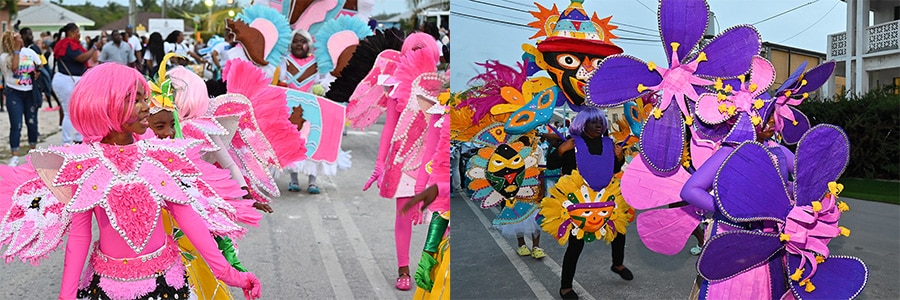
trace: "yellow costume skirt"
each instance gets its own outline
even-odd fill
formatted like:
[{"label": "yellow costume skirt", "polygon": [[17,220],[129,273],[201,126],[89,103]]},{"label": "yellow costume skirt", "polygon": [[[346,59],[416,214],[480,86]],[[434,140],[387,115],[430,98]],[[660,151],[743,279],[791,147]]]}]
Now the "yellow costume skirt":
[{"label": "yellow costume skirt", "polygon": [[449,238],[445,236],[439,246],[439,250],[435,258],[439,263],[431,270],[431,277],[434,282],[431,292],[417,286],[413,299],[418,300],[422,299],[435,300],[450,300],[450,249]]},{"label": "yellow costume skirt", "polygon": [[[208,265],[200,255],[198,250],[192,244],[186,236],[176,237],[177,244],[181,252],[182,261],[186,268],[186,272],[191,289],[198,299],[223,300],[231,300],[233,297],[226,284],[221,281],[216,279]],[[173,234],[173,228],[178,226],[167,210],[163,209],[163,222],[165,230],[168,234]]]}]

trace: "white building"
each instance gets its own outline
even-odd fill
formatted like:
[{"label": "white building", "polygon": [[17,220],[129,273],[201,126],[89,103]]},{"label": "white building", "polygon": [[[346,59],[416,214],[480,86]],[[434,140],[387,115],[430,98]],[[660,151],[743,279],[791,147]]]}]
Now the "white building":
[{"label": "white building", "polygon": [[828,35],[827,60],[835,60],[837,64],[834,74],[825,86],[825,95],[831,95],[845,90],[856,94],[861,94],[884,85],[891,85],[900,86],[900,1],[894,0],[841,0],[847,3],[847,31]]}]

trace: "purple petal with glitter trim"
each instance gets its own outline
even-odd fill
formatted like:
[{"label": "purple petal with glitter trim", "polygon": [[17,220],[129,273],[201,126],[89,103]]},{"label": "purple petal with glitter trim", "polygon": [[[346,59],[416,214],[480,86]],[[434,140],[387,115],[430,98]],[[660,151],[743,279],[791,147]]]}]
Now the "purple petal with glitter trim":
[{"label": "purple petal with glitter trim", "polygon": [[755,129],[750,120],[750,116],[744,112],[739,113],[737,122],[732,126],[731,130],[725,138],[723,142],[728,143],[737,144],[742,143],[746,141],[756,141],[756,134]]},{"label": "purple petal with glitter trim", "polygon": [[805,134],[796,147],[794,185],[795,200],[797,206],[810,205],[812,201],[820,200],[828,190],[827,183],[838,179],[844,170],[849,159],[849,141],[843,130],[836,126],[828,124],[821,124],[814,127]]},{"label": "purple petal with glitter trim", "polygon": [[768,153],[759,143],[746,143],[739,146],[732,152],[719,169],[713,187],[716,192],[716,203],[719,209],[726,217],[735,222],[743,222],[767,219],[781,222],[785,219],[792,207],[788,193],[784,186],[784,182]]},{"label": "purple petal with glitter trim", "polygon": [[[816,266],[816,273],[809,279],[816,288],[811,292],[806,292],[804,287],[799,286],[799,282],[791,280],[791,285],[792,291],[798,299],[804,298],[815,299],[853,299],[864,289],[868,274],[866,265],[859,259],[855,257],[836,256],[832,256]],[[799,266],[801,260],[799,256],[794,255],[790,255],[788,259],[789,267],[788,274],[793,274]],[[812,270],[811,266],[808,261],[800,278],[806,278]]]},{"label": "purple petal with glitter trim", "polygon": [[734,77],[748,72],[750,68],[752,58],[760,53],[760,37],[757,31],[752,27],[748,25],[740,25],[727,30],[714,39],[705,47],[700,51],[706,53],[707,61],[699,63],[695,74],[711,78]]},{"label": "purple petal with glitter trim", "polygon": [[740,230],[727,232],[714,236],[706,243],[698,261],[698,270],[701,276],[711,281],[719,281],[744,272],[770,260],[782,247],[777,234],[772,234]]},{"label": "purple petal with glitter trim", "polygon": [[800,76],[805,70],[808,61],[802,61],[800,66],[797,67],[794,71],[782,84],[775,92],[776,95],[784,90],[793,86],[799,78]]},{"label": "purple petal with glitter trim", "polygon": [[637,231],[642,241],[647,248],[658,253],[668,255],[675,255],[681,251],[694,230],[700,222],[700,217],[696,212],[697,208],[691,205],[677,208],[651,210],[640,213],[637,217]]},{"label": "purple petal with glitter trim", "polygon": [[661,82],[662,78],[657,72],[649,70],[645,62],[633,57],[624,55],[615,55],[607,58],[603,61],[594,74],[588,81],[586,94],[588,99],[595,104],[602,107],[612,107],[637,98],[642,95],[637,88],[639,83],[645,86],[653,86],[657,85]]},{"label": "purple petal with glitter trim", "polygon": [[663,46],[669,63],[672,59],[672,51],[671,42],[678,42],[680,45],[677,52],[679,60],[684,61],[688,54],[696,45],[706,30],[709,10],[705,0],[680,0],[676,1],[660,1],[658,10],[660,34],[663,40]]},{"label": "purple petal with glitter trim", "polygon": [[817,66],[804,74],[803,79],[807,81],[807,84],[799,89],[796,92],[800,94],[813,91],[824,85],[826,81],[830,78],[834,70],[835,66],[835,61],[830,61]]},{"label": "purple petal with glitter trim", "polygon": [[712,125],[706,124],[702,122],[696,122],[692,125],[699,138],[715,141],[720,141],[728,134],[730,129],[730,125],[724,123],[722,124]]},{"label": "purple petal with glitter trim", "polygon": [[781,132],[784,142],[791,145],[796,144],[809,129],[810,127],[810,123],[806,115],[800,111],[793,107],[789,107],[793,113],[794,117],[797,122],[796,126],[792,124],[790,120],[785,119],[783,124],[783,128]]},{"label": "purple petal with glitter trim", "polygon": [[671,171],[680,166],[680,162],[685,139],[685,134],[684,121],[681,113],[676,105],[670,105],[662,114],[660,119],[650,116],[644,126],[641,138],[641,153],[651,168],[664,173]]}]

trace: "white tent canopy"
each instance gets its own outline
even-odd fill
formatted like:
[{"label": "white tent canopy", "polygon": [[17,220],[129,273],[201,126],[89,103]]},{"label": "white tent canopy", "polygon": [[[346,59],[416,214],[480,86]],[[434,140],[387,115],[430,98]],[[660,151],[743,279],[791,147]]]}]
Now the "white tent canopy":
[{"label": "white tent canopy", "polygon": [[18,12],[17,20],[21,21],[20,27],[61,27],[68,23],[74,23],[81,27],[86,26],[93,26],[95,23],[91,20],[50,2],[51,1],[41,1],[41,5],[32,6]]}]

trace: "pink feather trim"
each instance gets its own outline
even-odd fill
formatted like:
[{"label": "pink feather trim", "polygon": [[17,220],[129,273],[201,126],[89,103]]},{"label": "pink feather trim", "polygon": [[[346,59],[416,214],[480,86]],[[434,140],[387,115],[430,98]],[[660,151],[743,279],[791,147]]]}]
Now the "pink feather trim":
[{"label": "pink feather trim", "polygon": [[388,81],[390,83],[395,83],[396,87],[388,95],[398,100],[396,109],[399,111],[405,108],[410,97],[413,83],[418,76],[424,73],[436,72],[437,68],[437,61],[434,55],[427,50],[427,48],[415,50],[405,53],[400,57],[398,68]]},{"label": "pink feather trim", "polygon": [[278,158],[278,165],[283,168],[306,158],[305,140],[301,137],[297,127],[288,120],[290,116],[289,111],[285,109],[287,105],[286,94],[283,89],[269,85],[269,81],[261,70],[255,67],[252,63],[238,60],[233,60],[227,64],[223,73],[227,83],[227,90],[231,93],[242,94],[252,101],[253,111],[258,123],[259,128],[265,136]]},{"label": "pink feather trim", "polygon": [[489,60],[484,63],[475,63],[485,68],[485,72],[474,77],[468,82],[482,82],[483,84],[478,90],[478,97],[472,97],[459,103],[460,107],[470,106],[475,112],[472,121],[475,124],[489,113],[491,108],[496,105],[506,103],[501,94],[501,88],[508,86],[519,90],[527,79],[527,75],[525,65],[521,63],[517,63],[517,69],[500,63],[495,60]]},{"label": "pink feather trim", "polygon": [[234,207],[235,211],[232,217],[236,221],[246,225],[255,227],[259,227],[259,223],[262,219],[262,215],[253,207],[254,201],[249,200],[237,199],[232,200],[227,200],[225,201]]},{"label": "pink feather trim", "polygon": [[11,197],[19,186],[33,179],[38,178],[38,175],[36,171],[30,163],[26,163],[17,167],[12,167],[5,165],[0,165],[0,196],[0,217],[5,216],[12,206],[13,199]]}]

